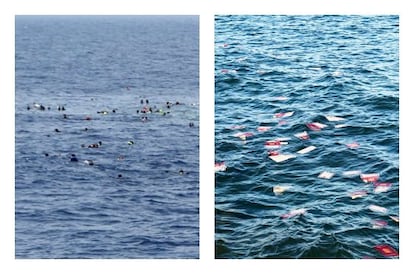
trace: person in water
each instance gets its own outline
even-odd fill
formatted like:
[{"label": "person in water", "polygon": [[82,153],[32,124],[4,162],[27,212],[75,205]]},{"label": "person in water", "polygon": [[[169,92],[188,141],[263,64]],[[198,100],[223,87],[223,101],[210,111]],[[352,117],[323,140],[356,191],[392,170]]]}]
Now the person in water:
[{"label": "person in water", "polygon": [[70,161],[73,162],[78,162],[78,160],[75,154],[71,154],[71,156]]},{"label": "person in water", "polygon": [[97,148],[101,146],[102,144],[102,142],[100,141],[97,143],[96,143],[88,145],[88,148]]}]

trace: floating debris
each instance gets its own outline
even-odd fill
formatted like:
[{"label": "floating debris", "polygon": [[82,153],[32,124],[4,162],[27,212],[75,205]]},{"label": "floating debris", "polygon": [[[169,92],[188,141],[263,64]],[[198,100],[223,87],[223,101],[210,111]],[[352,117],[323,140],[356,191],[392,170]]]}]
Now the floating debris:
[{"label": "floating debris", "polygon": [[399,255],[397,251],[392,247],[386,244],[382,244],[384,245],[378,245],[374,246],[374,249],[378,251],[378,252],[384,256],[390,257],[394,257]]},{"label": "floating debris", "polygon": [[353,199],[361,198],[367,195],[367,191],[361,190],[363,191],[357,191],[350,193],[350,197]]},{"label": "floating debris", "polygon": [[392,184],[393,183],[384,182],[380,183],[374,182],[374,187],[375,185],[374,192],[375,194],[380,193],[388,191],[391,188]]},{"label": "floating debris", "polygon": [[346,119],[341,117],[329,115],[325,115],[325,118],[329,121],[334,122],[346,120]]},{"label": "floating debris", "polygon": [[372,228],[375,229],[381,229],[387,226],[388,225],[387,221],[381,220],[373,220],[372,223]]},{"label": "floating debris", "polygon": [[273,192],[276,194],[281,194],[287,190],[291,188],[291,186],[285,186],[277,185],[273,187]]},{"label": "floating debris", "polygon": [[269,126],[259,126],[257,129],[257,131],[261,132],[265,132],[271,129],[271,127]]},{"label": "floating debris", "polygon": [[305,214],[307,210],[305,208],[301,208],[299,209],[291,210],[291,211],[285,214],[281,215],[282,218],[290,218],[296,216]]},{"label": "floating debris", "polygon": [[304,132],[301,132],[293,135],[296,137],[303,140],[308,140],[310,138],[307,132],[306,131],[302,131]]},{"label": "floating debris", "polygon": [[355,177],[360,175],[361,174],[361,170],[353,170],[349,171],[345,171],[342,173],[344,177]]},{"label": "floating debris", "polygon": [[347,147],[351,149],[355,149],[359,147],[360,146],[357,142],[353,142],[353,143],[346,144]]},{"label": "floating debris", "polygon": [[242,140],[246,140],[247,137],[250,137],[254,135],[253,133],[249,132],[245,132],[243,133],[237,133],[233,136],[240,138]]},{"label": "floating debris", "polygon": [[282,112],[274,114],[275,119],[276,118],[280,118],[289,117],[293,115],[294,113],[294,111],[290,112]]},{"label": "floating debris", "polygon": [[373,182],[377,182],[379,178],[379,174],[377,173],[373,173],[371,174],[361,174],[360,177],[361,178],[363,182],[368,183]]},{"label": "floating debris", "polygon": [[84,160],[84,163],[88,165],[94,165],[94,162],[91,160]]},{"label": "floating debris", "polygon": [[367,209],[369,209],[374,212],[384,213],[385,214],[388,210],[386,208],[379,206],[375,205],[371,205],[367,207],[369,208]]},{"label": "floating debris", "polygon": [[282,142],[279,140],[269,140],[271,141],[266,141],[265,144],[265,148],[269,149],[278,148],[282,145]]},{"label": "floating debris", "polygon": [[268,151],[268,155],[271,156],[275,156],[281,154],[277,151]]},{"label": "floating debris", "polygon": [[319,131],[324,128],[328,126],[326,125],[321,123],[316,122],[310,123],[306,124],[306,126],[310,129],[314,131]]},{"label": "floating debris", "polygon": [[392,220],[398,223],[399,223],[399,217],[397,216],[389,216]]},{"label": "floating debris", "polygon": [[298,151],[296,152],[299,154],[305,154],[309,152],[314,150],[315,149],[317,148],[314,146],[309,146],[305,148]]},{"label": "floating debris", "polygon": [[321,172],[318,176],[318,178],[327,179],[329,180],[330,179],[334,176],[334,173],[326,171]]},{"label": "floating debris", "polygon": [[295,155],[289,154],[280,154],[273,156],[269,156],[269,158],[278,163],[281,162],[283,162],[289,159],[297,157]]},{"label": "floating debris", "polygon": [[225,163],[223,162],[219,162],[221,163],[215,163],[215,172],[219,172],[226,171],[227,167]]}]

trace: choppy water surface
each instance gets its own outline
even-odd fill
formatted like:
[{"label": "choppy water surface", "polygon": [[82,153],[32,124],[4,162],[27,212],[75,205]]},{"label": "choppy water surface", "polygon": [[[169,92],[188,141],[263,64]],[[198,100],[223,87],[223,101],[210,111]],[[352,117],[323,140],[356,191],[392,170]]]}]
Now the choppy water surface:
[{"label": "choppy water surface", "polygon": [[[216,172],[215,193],[216,231],[216,258],[399,258],[390,248],[398,252],[399,246],[399,65],[399,17],[393,16],[217,16],[215,20],[215,49],[216,53],[215,90],[215,161],[226,165],[228,169]],[[275,162],[269,156],[270,152],[295,156],[283,162]],[[280,138],[286,138],[280,147],[266,148],[265,142]],[[363,174],[378,174],[379,178],[364,183],[359,172]],[[323,171],[334,173],[330,179],[318,178]],[[310,139],[301,139],[294,135],[306,131]],[[314,146],[314,150],[302,154],[298,153],[302,148]],[[338,121],[328,121],[326,114],[345,119]],[[320,124],[306,126],[313,122],[321,123],[324,128],[317,130]]]},{"label": "choppy water surface", "polygon": [[[16,16],[16,136],[15,227],[16,245],[16,258],[199,258],[199,191],[198,52],[198,17],[186,16],[65,16]],[[72,153],[77,157],[77,162],[70,162]],[[95,165],[89,165],[85,160],[92,160]],[[152,112],[143,113],[151,108]]]}]

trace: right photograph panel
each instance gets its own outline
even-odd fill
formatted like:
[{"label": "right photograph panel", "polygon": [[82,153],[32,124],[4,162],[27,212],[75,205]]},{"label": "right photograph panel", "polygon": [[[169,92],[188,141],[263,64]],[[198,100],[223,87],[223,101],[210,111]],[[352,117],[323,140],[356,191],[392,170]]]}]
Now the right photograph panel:
[{"label": "right photograph panel", "polygon": [[261,15],[221,15],[215,17],[215,259],[270,258],[384,258],[399,259],[399,17],[395,15],[365,16],[357,15],[280,16]]}]

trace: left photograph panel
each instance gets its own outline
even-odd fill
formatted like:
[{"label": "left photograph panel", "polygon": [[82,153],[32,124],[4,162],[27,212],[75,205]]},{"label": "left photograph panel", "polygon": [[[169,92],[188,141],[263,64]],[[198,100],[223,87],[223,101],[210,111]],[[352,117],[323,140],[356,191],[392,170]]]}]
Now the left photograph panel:
[{"label": "left photograph panel", "polygon": [[60,16],[20,15],[15,17],[15,258],[32,258],[151,259],[199,259],[199,16]]}]

